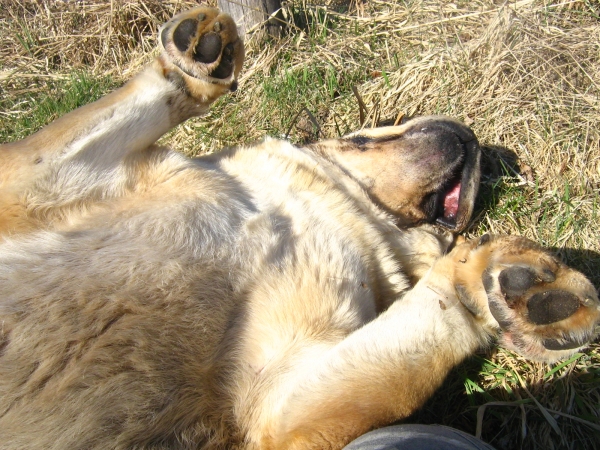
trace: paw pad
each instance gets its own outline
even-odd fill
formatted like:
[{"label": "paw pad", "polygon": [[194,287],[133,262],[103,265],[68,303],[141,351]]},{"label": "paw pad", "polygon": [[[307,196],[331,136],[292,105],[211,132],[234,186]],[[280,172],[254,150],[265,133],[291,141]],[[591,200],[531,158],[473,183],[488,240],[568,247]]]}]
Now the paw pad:
[{"label": "paw pad", "polygon": [[201,37],[194,49],[193,58],[196,61],[207,64],[216,61],[221,52],[222,41],[219,35],[214,33],[208,33]]},{"label": "paw pad", "polygon": [[546,325],[566,319],[576,313],[581,304],[577,296],[569,292],[561,290],[553,290],[534,294],[529,301],[527,305],[529,321],[536,325]]},{"label": "paw pad", "polygon": [[205,79],[209,78],[212,83],[223,84],[229,83],[233,86],[243,60],[243,45],[238,37],[235,23],[230,17],[213,8],[198,8],[193,10],[180,14],[164,25],[160,33],[160,39],[164,52],[164,57],[186,74],[195,78]]},{"label": "paw pad", "polygon": [[[198,26],[198,21],[194,19],[185,19],[176,27],[173,33],[173,42],[179,51],[184,52],[190,47],[191,40],[195,33]],[[169,31],[166,27],[161,34],[163,44],[164,46],[168,39],[168,31]]]},{"label": "paw pad", "polygon": [[510,305],[515,300],[520,297],[535,284],[536,274],[534,270],[528,267],[515,266],[504,270],[500,273],[498,279],[501,290],[507,301]]},{"label": "paw pad", "polygon": [[[479,273],[486,299],[489,315],[483,314],[492,326],[499,327],[500,344],[531,359],[546,361],[553,361],[570,355],[573,351],[594,339],[600,319],[600,303],[595,288],[584,275],[568,267],[531,241],[517,236],[485,236],[471,244],[472,254],[465,256],[469,263],[456,265],[462,275],[458,282],[464,286],[476,286],[469,281],[470,273]],[[478,298],[475,293],[460,298]]]}]

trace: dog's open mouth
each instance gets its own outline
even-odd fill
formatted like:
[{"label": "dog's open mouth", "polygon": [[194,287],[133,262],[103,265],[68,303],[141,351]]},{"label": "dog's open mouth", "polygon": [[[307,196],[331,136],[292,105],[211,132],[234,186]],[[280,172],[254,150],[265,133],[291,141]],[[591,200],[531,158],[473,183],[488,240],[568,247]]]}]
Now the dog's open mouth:
[{"label": "dog's open mouth", "polygon": [[461,183],[459,179],[452,181],[449,188],[443,193],[443,219],[448,220],[455,220],[458,213],[460,192],[461,190]]},{"label": "dog's open mouth", "polygon": [[456,228],[457,218],[459,212],[461,188],[461,176],[455,176],[438,193],[436,199],[436,214],[435,221],[439,224],[447,228],[453,229]]},{"label": "dog's open mouth", "polygon": [[468,225],[473,209],[474,200],[477,193],[479,182],[479,149],[477,140],[464,142],[464,162],[454,170],[454,175],[431,195],[426,198],[425,210],[428,211],[429,221],[455,232],[461,231]]},{"label": "dog's open mouth", "polygon": [[460,211],[460,199],[462,182],[460,174],[453,178],[440,189],[426,197],[423,208],[427,213],[428,218],[426,222],[436,223],[448,229],[452,230],[456,229]]}]

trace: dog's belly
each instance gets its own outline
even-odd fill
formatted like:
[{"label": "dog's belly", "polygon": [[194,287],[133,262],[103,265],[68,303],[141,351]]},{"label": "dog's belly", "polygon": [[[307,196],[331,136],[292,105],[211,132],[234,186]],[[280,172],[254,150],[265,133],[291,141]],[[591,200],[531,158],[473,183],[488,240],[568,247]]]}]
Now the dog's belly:
[{"label": "dog's belly", "polygon": [[[215,173],[212,165],[212,181],[185,186],[189,194],[161,199],[125,198],[73,217],[60,231],[41,231],[8,239],[0,245],[0,318],[3,324],[0,345],[0,392],[4,429],[20,433],[21,417],[30,417],[40,437],[57,425],[78,427],[64,433],[93,441],[101,433],[152,440],[144,430],[151,428],[158,436],[195,422],[198,434],[211,434],[232,410],[242,412],[260,402],[271,402],[258,387],[256,398],[251,392],[272,376],[281,377],[282,372],[303,373],[313,354],[333,345],[376,315],[376,298],[382,288],[372,281],[378,277],[369,266],[372,249],[364,246],[366,237],[349,232],[340,223],[347,219],[327,207],[328,197],[317,203],[309,191],[295,197],[285,174],[270,172],[266,167],[263,179],[279,185],[261,190],[232,175],[234,167]],[[206,175],[201,163],[182,176],[188,181]],[[77,417],[87,416],[84,427]],[[187,418],[177,423],[184,410]],[[288,202],[278,201],[273,192]]]}]

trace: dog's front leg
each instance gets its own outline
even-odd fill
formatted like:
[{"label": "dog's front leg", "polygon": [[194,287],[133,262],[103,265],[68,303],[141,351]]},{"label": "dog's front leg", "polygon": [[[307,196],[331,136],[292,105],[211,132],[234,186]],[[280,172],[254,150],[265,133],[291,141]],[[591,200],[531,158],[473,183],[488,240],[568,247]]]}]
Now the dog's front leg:
[{"label": "dog's front leg", "polygon": [[272,426],[263,442],[263,448],[339,448],[369,429],[406,417],[422,405],[442,382],[452,368],[479,347],[486,345],[492,336],[500,335],[503,344],[532,359],[550,361],[567,357],[592,339],[600,316],[600,307],[594,286],[581,274],[567,267],[531,241],[511,236],[485,237],[458,245],[451,253],[437,261],[432,268],[405,297],[393,303],[388,310],[315,359],[302,363],[303,373],[290,380],[283,391],[290,393],[274,412]]},{"label": "dog's front leg", "polygon": [[168,130],[192,116],[204,114],[213,101],[236,86],[236,80],[243,62],[243,44],[238,37],[235,24],[230,17],[212,8],[198,8],[176,16],[161,29],[161,54],[150,66],[120,89],[55,121],[36,133],[21,141],[0,146],[0,234],[15,233],[33,221],[26,218],[28,211],[66,206],[87,201],[103,200],[117,194],[131,185],[131,167],[136,161],[126,161],[129,156],[151,148],[152,144]]},{"label": "dog's front leg", "polygon": [[310,363],[305,377],[293,390],[279,414],[281,421],[272,432],[275,438],[263,448],[291,449],[336,449],[369,430],[408,416],[423,404],[439,386],[452,368],[479,347],[487,342],[488,336],[471,315],[456,299],[452,280],[443,275],[444,270],[436,270],[435,274],[428,275],[403,299],[394,303],[385,313],[352,334],[317,360]]}]

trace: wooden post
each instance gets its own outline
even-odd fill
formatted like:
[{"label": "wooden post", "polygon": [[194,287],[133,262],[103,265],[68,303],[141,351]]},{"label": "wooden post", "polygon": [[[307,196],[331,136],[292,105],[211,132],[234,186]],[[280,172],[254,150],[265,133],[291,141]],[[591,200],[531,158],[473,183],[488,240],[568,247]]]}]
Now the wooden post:
[{"label": "wooden post", "polygon": [[272,36],[278,37],[281,35],[282,23],[280,17],[266,21],[273,13],[281,8],[281,0],[218,0],[218,6],[220,10],[227,13],[232,16],[238,26],[239,30],[241,36],[245,36],[248,31],[258,24],[264,23],[264,29]]}]

